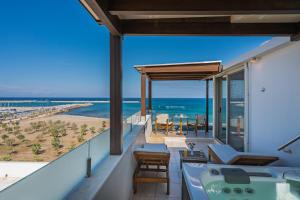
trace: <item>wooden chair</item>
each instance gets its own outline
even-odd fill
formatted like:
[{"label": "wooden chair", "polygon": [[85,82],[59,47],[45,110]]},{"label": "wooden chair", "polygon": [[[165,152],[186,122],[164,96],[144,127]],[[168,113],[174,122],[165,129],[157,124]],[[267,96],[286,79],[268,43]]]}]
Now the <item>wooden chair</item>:
[{"label": "wooden chair", "polygon": [[155,123],[155,132],[157,132],[157,131],[162,129],[165,130],[165,133],[168,134],[170,128],[172,131],[174,128],[174,124],[171,120],[170,122],[169,115],[167,114],[160,114],[156,116]]},{"label": "wooden chair", "polygon": [[[169,196],[169,181],[169,167],[170,153],[165,144],[145,144],[143,148],[138,148],[134,150],[134,156],[137,162],[137,165],[134,173],[133,180],[133,188],[135,194],[137,191],[137,184],[140,183],[166,183],[167,185],[167,193]],[[143,171],[154,172],[162,172],[166,173],[164,177],[157,176],[157,173],[153,173],[153,176],[149,176],[141,175],[142,170]]]},{"label": "wooden chair", "polygon": [[205,116],[201,115],[196,115],[196,118],[194,123],[190,123],[188,119],[187,120],[187,124],[186,129],[187,127],[187,134],[188,132],[190,127],[194,129],[196,135],[197,137],[197,133],[198,129],[204,128],[206,123],[206,119]]}]

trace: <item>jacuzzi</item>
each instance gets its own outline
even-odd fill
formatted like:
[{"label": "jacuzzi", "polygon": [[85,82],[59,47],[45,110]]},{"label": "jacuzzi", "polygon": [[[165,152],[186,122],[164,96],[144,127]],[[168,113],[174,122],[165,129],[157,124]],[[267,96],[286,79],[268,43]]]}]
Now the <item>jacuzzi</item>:
[{"label": "jacuzzi", "polygon": [[[184,163],[182,170],[183,175],[182,180],[183,187],[182,195],[182,199],[201,200],[293,200],[300,199],[300,168],[276,167],[239,166],[208,164]],[[242,175],[236,177],[235,172],[242,172]],[[229,171],[229,176],[227,172],[227,171]]]}]

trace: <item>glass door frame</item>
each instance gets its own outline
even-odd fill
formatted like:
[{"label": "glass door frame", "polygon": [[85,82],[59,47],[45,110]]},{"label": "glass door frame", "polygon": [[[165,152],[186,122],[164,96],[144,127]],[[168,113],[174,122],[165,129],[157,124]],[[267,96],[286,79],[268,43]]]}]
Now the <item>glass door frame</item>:
[{"label": "glass door frame", "polygon": [[249,70],[248,63],[244,63],[241,65],[239,65],[231,69],[225,70],[214,77],[215,92],[214,99],[215,97],[214,110],[215,110],[214,115],[215,120],[214,121],[214,127],[215,131],[214,135],[214,139],[222,143],[224,143],[217,138],[218,133],[219,135],[220,133],[220,127],[222,126],[222,122],[220,119],[219,111],[220,107],[220,102],[222,102],[222,96],[220,90],[222,90],[222,83],[219,82],[221,82],[223,78],[222,77],[226,76],[226,86],[227,90],[226,107],[226,144],[228,144],[228,139],[229,131],[228,133],[229,123],[229,96],[228,98],[229,92],[228,75],[236,73],[240,71],[244,70],[244,79],[245,83],[244,88],[245,92],[244,109],[244,151],[247,152],[249,151],[249,97],[249,78],[250,74]]},{"label": "glass door frame", "polygon": [[[224,80],[226,81],[225,85],[226,91],[227,89],[227,82],[228,80],[227,75],[222,75],[224,76],[217,77],[214,79],[215,83],[215,103],[214,107],[215,111],[214,115],[215,119],[215,133],[214,138],[220,142],[221,143],[225,143],[218,138],[218,135],[220,135],[223,128],[222,115],[222,111],[220,110],[224,108],[222,108],[223,92],[223,86]],[[228,127],[227,120],[228,116],[227,115],[227,107],[228,101],[226,96],[226,103],[225,101],[226,107],[226,117],[225,115],[226,121],[226,135],[225,144],[229,143],[228,142],[228,136],[227,131]]]}]

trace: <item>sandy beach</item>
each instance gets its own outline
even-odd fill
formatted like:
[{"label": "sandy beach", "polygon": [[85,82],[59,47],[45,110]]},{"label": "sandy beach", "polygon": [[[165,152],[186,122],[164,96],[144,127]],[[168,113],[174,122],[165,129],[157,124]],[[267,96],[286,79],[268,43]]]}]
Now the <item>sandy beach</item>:
[{"label": "sandy beach", "polygon": [[[84,142],[95,136],[105,129],[109,128],[109,120],[104,118],[89,117],[72,115],[58,114],[59,115],[45,116],[32,119],[27,119],[19,121],[19,133],[7,133],[3,127],[0,130],[1,141],[0,148],[0,155],[2,160],[25,161],[50,161],[69,151]],[[53,146],[53,134],[51,131],[51,123],[64,128],[64,132],[58,136],[60,145],[56,150]],[[32,148],[34,144],[40,144],[40,149],[38,154],[34,154]],[[13,140],[13,144],[8,145],[3,138],[3,135],[6,135]],[[33,130],[32,126],[40,123],[44,128]],[[82,126],[86,126],[85,134],[82,134]],[[16,136],[21,134],[26,138],[20,139]]]}]

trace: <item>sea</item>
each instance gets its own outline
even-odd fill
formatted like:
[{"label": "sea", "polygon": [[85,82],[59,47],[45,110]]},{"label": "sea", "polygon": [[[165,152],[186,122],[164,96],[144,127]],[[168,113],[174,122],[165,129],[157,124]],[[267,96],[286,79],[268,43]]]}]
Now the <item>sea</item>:
[{"label": "sea", "polygon": [[[0,98],[0,107],[32,107],[51,106],[67,104],[71,104],[88,102],[92,104],[91,106],[78,108],[70,111],[64,114],[85,116],[94,117],[109,118],[109,98]],[[205,111],[206,99],[204,98],[152,98],[152,110],[153,116],[163,113],[167,113],[175,121],[179,121],[179,117],[195,119],[196,115],[205,115]],[[132,115],[140,110],[140,98],[123,98],[123,117],[126,118]],[[209,123],[212,123],[212,99],[209,99]]]}]

